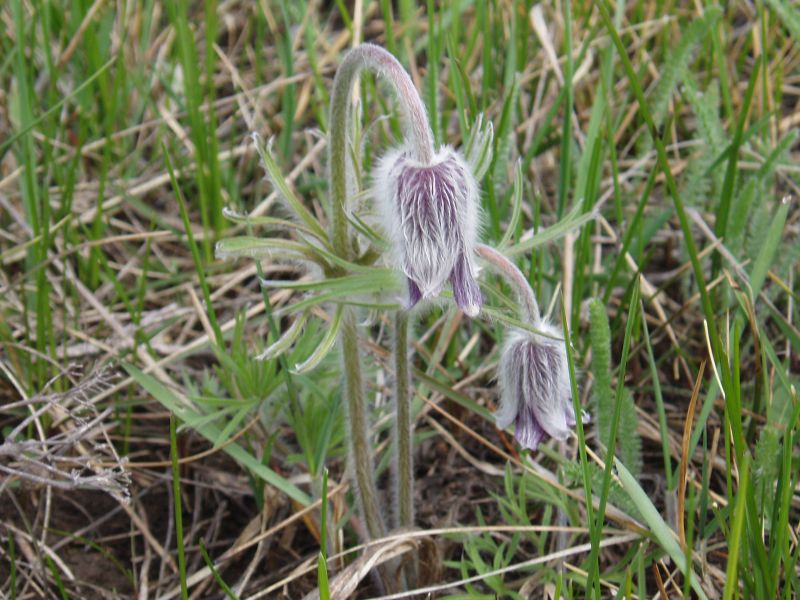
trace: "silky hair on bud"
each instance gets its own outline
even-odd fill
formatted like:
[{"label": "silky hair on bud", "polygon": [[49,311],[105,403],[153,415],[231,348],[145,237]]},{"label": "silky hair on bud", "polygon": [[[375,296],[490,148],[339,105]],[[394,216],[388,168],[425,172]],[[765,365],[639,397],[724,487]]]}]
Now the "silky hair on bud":
[{"label": "silky hair on bud", "polygon": [[463,157],[450,147],[444,147],[435,154],[430,164],[423,164],[413,159],[407,147],[388,152],[380,161],[374,171],[373,193],[378,205],[386,232],[392,243],[394,259],[408,278],[410,302],[412,306],[421,299],[435,297],[449,279],[452,284],[455,301],[469,316],[476,316],[483,301],[475,277],[475,269],[472,256],[478,233],[478,185]]},{"label": "silky hair on bud", "polygon": [[500,407],[495,414],[497,426],[503,428],[515,423],[515,436],[522,446],[533,450],[548,436],[558,440],[566,440],[575,422],[566,352],[564,341],[557,338],[563,335],[560,330],[547,322],[541,321],[535,325],[542,334],[515,329],[509,333],[502,352],[498,375],[501,397]]}]

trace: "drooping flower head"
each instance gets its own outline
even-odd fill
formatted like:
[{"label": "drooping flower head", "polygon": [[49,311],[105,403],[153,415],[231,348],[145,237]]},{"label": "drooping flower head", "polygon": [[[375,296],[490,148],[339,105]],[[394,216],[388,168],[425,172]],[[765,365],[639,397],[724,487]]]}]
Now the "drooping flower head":
[{"label": "drooping flower head", "polygon": [[436,296],[449,279],[456,303],[468,316],[477,316],[482,302],[482,296],[474,275],[473,250],[477,238],[478,218],[478,186],[469,166],[459,153],[448,147],[444,147],[434,154],[429,163],[416,160],[406,148],[391,152],[381,159],[374,176],[374,194],[380,206],[386,230],[393,244],[397,259],[408,280],[410,307],[422,299]]},{"label": "drooping flower head", "polygon": [[540,334],[516,329],[509,333],[501,356],[498,375],[501,397],[501,405],[495,416],[497,427],[504,428],[515,423],[515,437],[522,446],[533,450],[548,436],[560,440],[565,440],[576,423],[571,393],[566,353],[560,330],[544,321],[537,324]]},{"label": "drooping flower head", "polygon": [[[500,407],[495,414],[496,424],[501,430],[515,423],[515,437],[522,446],[534,450],[547,436],[564,441],[576,423],[572,397],[566,349],[562,331],[542,317],[534,294],[524,274],[505,255],[490,247],[478,244],[475,252],[505,277],[517,291],[521,316],[535,331],[513,328],[508,331],[498,367],[498,382],[500,390]],[[589,418],[583,413],[584,420]]]}]

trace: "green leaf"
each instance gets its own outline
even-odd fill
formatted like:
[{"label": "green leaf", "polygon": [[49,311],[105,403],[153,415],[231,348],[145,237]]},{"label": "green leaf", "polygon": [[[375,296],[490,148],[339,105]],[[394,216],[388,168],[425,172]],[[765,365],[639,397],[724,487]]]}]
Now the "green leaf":
[{"label": "green leaf", "polygon": [[320,552],[318,556],[318,562],[317,566],[319,595],[320,600],[330,600],[329,582],[328,579],[327,565],[322,553]]},{"label": "green leaf", "polygon": [[675,532],[667,525],[648,495],[641,487],[635,478],[620,460],[615,457],[614,462],[618,477],[624,489],[634,503],[652,532],[663,549],[679,567],[685,576],[691,576],[691,586],[700,598],[707,600],[707,596],[700,584],[700,578],[691,569],[691,565],[687,565],[686,555],[679,544]]},{"label": "green leaf", "polygon": [[521,162],[517,161],[514,172],[514,176],[512,197],[512,215],[510,220],[506,227],[506,230],[498,246],[500,249],[510,243],[516,233],[522,214],[523,186],[523,179]]},{"label": "green leaf", "polygon": [[784,197],[775,214],[770,225],[764,242],[752,266],[750,273],[750,285],[752,293],[754,299],[757,298],[764,284],[768,271],[774,260],[778,248],[783,237],[783,231],[788,214],[790,203],[790,197]]},{"label": "green leaf", "polygon": [[[697,119],[697,128],[705,144],[703,150],[709,164],[711,159],[721,153],[729,141],[726,136],[724,127],[719,115],[720,98],[719,81],[712,80],[704,91],[700,90],[692,73],[687,71],[683,77],[684,96],[688,101]],[[703,164],[704,169],[708,167]]]},{"label": "green leaf", "polygon": [[320,242],[329,248],[329,242],[326,236],[322,238],[318,238],[316,232],[300,223],[295,222],[290,220],[267,216],[254,216],[241,214],[225,206],[222,211],[224,216],[229,220],[238,224],[250,226],[259,226],[274,227],[289,230],[298,230],[314,237]]},{"label": "green leaf", "polygon": [[[266,482],[284,493],[304,506],[311,504],[310,497],[293,484],[263,464],[254,456],[237,444],[233,443],[227,445],[222,449],[235,460],[258,476]],[[152,376],[141,371],[132,365],[123,363],[123,367],[135,381],[164,406],[182,420],[187,423],[202,416],[198,413],[186,402]],[[204,424],[196,430],[212,444],[219,438],[220,432],[218,428],[210,424]]]},{"label": "green leaf", "polygon": [[322,265],[326,264],[318,250],[309,244],[304,244],[290,240],[279,238],[261,238],[250,236],[238,236],[221,240],[216,244],[215,254],[218,259],[225,259],[238,257],[261,258],[286,258],[308,260]]},{"label": "green leaf", "polygon": [[484,120],[484,116],[482,112],[478,116],[469,132],[469,137],[463,151],[465,157],[477,181],[481,181],[492,163],[493,157],[493,142],[494,134],[492,122],[488,119]]},{"label": "green leaf", "polygon": [[749,492],[750,462],[749,455],[745,454],[744,461],[739,470],[740,476],[739,486],[736,492],[736,500],[731,531],[727,541],[728,559],[723,599],[728,600],[739,592],[739,580],[737,576],[738,564],[742,543],[747,541],[743,539],[744,521],[747,503],[747,497]]},{"label": "green leaf", "polygon": [[735,252],[738,257],[741,257],[741,252],[752,206],[755,200],[759,186],[759,182],[757,177],[751,175],[740,188],[738,193],[732,204],[732,208],[729,218],[729,223],[725,243],[728,248]]},{"label": "green leaf", "polygon": [[396,272],[385,268],[372,268],[372,272],[363,274],[352,275],[336,278],[330,278],[311,281],[262,280],[262,285],[270,288],[287,289],[307,291],[336,291],[351,294],[372,293],[376,287],[390,289],[396,285],[397,281]]},{"label": "green leaf", "polygon": [[[379,309],[396,310],[399,306],[397,302],[382,302],[377,299],[370,301],[366,299],[362,300],[353,297],[351,293],[347,291],[336,290],[334,291],[328,291],[311,296],[275,311],[275,316],[280,317],[313,307],[328,302],[332,301],[344,303],[353,306],[359,306]],[[365,287],[362,291],[363,294],[377,294],[386,292],[385,286],[378,284],[370,289],[366,289],[366,282]]]},{"label": "green leaf", "polygon": [[684,30],[678,43],[668,55],[660,70],[661,75],[651,100],[653,118],[657,126],[662,125],[666,116],[669,101],[676,86],[685,76],[689,64],[696,48],[707,36],[709,28],[713,26],[722,14],[722,10],[717,7],[707,9],[702,18],[692,20]]},{"label": "green leaf", "polygon": [[621,421],[620,424],[621,429],[625,434],[618,437],[619,449],[619,456],[637,478],[640,475],[643,467],[642,446],[642,442],[641,437],[638,432],[639,420],[634,401],[631,392],[627,388],[623,390]]},{"label": "green leaf", "polygon": [[199,541],[199,548],[204,561],[209,570],[217,583],[230,600],[239,600],[238,596],[233,592],[221,576],[207,552],[204,541],[201,537]]},{"label": "green leaf", "polygon": [[590,334],[592,353],[591,366],[594,379],[593,387],[600,440],[607,448],[611,425],[611,417],[613,413],[614,399],[612,388],[611,370],[610,331],[605,305],[600,301],[594,298],[589,305],[590,327]]},{"label": "green leaf", "polygon": [[[600,440],[606,448],[608,447],[612,424],[611,420],[614,412],[614,398],[611,375],[612,371],[610,342],[611,336],[605,305],[595,298],[590,304],[589,310],[590,320],[590,333],[592,349],[592,373],[594,377],[593,391],[596,402],[597,423]],[[632,395],[628,389],[624,389],[621,401],[620,428],[624,435],[617,436],[620,457],[633,473],[637,477],[642,469],[641,439],[638,433],[638,418]]]},{"label": "green leaf", "polygon": [[301,374],[311,370],[317,366],[328,354],[332,349],[338,336],[339,331],[341,327],[344,305],[341,304],[337,306],[335,314],[327,332],[314,351],[306,360],[301,363],[296,364],[292,370],[292,374]]},{"label": "green leaf", "polygon": [[282,336],[256,357],[256,360],[273,360],[287,351],[292,345],[298,337],[302,330],[304,325],[308,319],[309,313],[305,311],[296,317],[292,324]]},{"label": "green leaf", "polygon": [[308,209],[304,206],[302,202],[293,192],[273,157],[270,148],[270,144],[265,142],[259,135],[253,133],[253,138],[258,152],[263,162],[270,180],[283,198],[289,205],[296,215],[314,234],[319,239],[326,239],[327,235],[325,231],[317,220]]}]

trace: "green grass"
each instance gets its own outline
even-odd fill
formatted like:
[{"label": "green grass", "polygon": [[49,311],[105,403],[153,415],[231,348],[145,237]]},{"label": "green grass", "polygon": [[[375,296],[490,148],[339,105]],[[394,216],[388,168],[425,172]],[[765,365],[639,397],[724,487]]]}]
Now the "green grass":
[{"label": "green grass", "polygon": [[[91,404],[134,479],[131,505],[122,509],[99,477],[88,491],[42,485],[42,469],[0,449],[1,597],[131,595],[144,586],[158,595],[245,597],[275,587],[296,598],[319,586],[325,598],[356,568],[358,528],[345,469],[348,431],[341,402],[341,360],[336,351],[343,303],[358,307],[376,464],[388,482],[393,367],[388,311],[397,307],[404,283],[379,257],[388,248],[367,193],[358,193],[349,222],[363,243],[351,261],[337,256],[327,236],[329,213],[326,134],[332,75],[354,36],[387,46],[409,70],[425,101],[437,142],[459,147],[474,142],[478,116],[492,124],[491,156],[482,180],[483,241],[499,244],[529,278],[544,310],[566,326],[575,407],[589,412],[569,441],[521,454],[510,432],[497,432],[491,415],[498,401],[494,372],[506,326],[519,326],[510,292],[498,279],[481,275],[487,317],[470,322],[443,303],[417,316],[413,322],[418,527],[449,529],[417,543],[424,557],[417,584],[447,598],[518,598],[556,587],[563,597],[653,597],[663,584],[670,595],[790,599],[800,594],[800,453],[800,235],[798,133],[800,11],[788,0],[728,4],[663,2],[542,3],[544,29],[534,30],[532,1],[377,2],[135,3],[121,12],[115,3],[10,0],[0,6],[0,429],[38,446],[77,434],[47,464],[69,476],[73,461],[98,451],[94,475],[111,466]],[[403,134],[386,85],[364,74],[353,150],[363,191],[375,160]],[[86,406],[62,410],[49,399],[79,389]],[[361,574],[359,597],[377,597],[375,582]],[[82,389],[101,366],[113,374]]]}]

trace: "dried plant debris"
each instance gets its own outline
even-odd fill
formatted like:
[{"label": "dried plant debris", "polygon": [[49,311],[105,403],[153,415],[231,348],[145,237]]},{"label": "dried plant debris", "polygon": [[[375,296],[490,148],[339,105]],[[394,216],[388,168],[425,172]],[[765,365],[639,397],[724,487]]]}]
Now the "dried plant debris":
[{"label": "dried plant debris", "polygon": [[[99,411],[92,399],[112,386],[119,376],[114,369],[107,367],[96,370],[83,377],[79,367],[69,367],[66,371],[50,381],[42,394],[2,406],[2,412],[28,412],[18,425],[5,434],[0,449],[0,470],[7,475],[0,484],[0,493],[22,480],[31,485],[64,489],[87,489],[104,491],[119,501],[128,502],[130,497],[130,475],[124,466],[128,458],[121,457],[109,437],[109,431],[117,426],[111,419],[112,407]],[[63,392],[46,392],[62,383],[72,387]],[[46,430],[43,421],[49,422]]]}]

